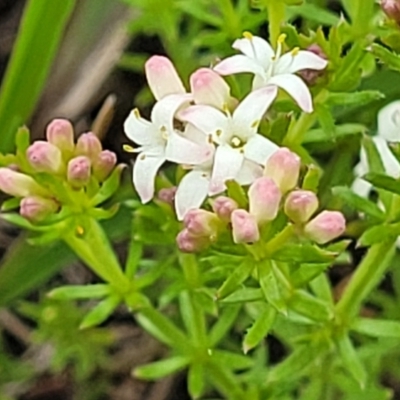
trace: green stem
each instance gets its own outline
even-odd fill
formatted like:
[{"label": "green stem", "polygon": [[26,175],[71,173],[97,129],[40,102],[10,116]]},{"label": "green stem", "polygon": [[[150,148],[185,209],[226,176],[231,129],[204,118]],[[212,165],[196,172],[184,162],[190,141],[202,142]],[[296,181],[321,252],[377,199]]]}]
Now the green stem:
[{"label": "green stem", "polygon": [[276,47],[279,35],[280,35],[282,23],[285,21],[285,3],[281,0],[266,0],[266,6],[268,14],[269,30],[269,40],[272,46]]},{"label": "green stem", "polygon": [[338,316],[341,321],[348,321],[358,314],[361,304],[380,280],[389,265],[394,253],[394,248],[395,240],[388,241],[376,244],[371,247],[353,275],[343,295],[336,306],[336,311]]},{"label": "green stem", "polygon": [[293,236],[294,230],[294,226],[290,224],[289,224],[278,234],[271,240],[266,244],[265,249],[268,254],[271,255],[277,251]]}]

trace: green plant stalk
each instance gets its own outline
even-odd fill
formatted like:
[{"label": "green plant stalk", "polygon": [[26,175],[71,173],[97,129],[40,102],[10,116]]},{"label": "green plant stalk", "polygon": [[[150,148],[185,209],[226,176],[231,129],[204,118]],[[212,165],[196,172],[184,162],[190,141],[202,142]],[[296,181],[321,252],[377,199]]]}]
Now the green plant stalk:
[{"label": "green plant stalk", "polygon": [[341,298],[336,306],[336,313],[340,321],[346,323],[357,315],[363,302],[382,277],[390,262],[394,255],[395,239],[388,241],[376,244],[371,247],[353,275]]},{"label": "green plant stalk", "polygon": [[269,40],[272,46],[276,48],[279,35],[280,35],[282,23],[285,21],[285,3],[281,0],[266,0],[266,6],[268,14],[269,28]]}]

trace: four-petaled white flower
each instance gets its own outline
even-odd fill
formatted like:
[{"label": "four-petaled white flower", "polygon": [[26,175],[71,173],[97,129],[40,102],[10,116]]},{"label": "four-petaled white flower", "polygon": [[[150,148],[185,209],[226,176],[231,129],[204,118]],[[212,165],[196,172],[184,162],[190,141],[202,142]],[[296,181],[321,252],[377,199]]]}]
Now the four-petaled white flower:
[{"label": "four-petaled white flower", "polygon": [[277,51],[275,52],[266,40],[246,32],[243,39],[239,39],[235,41],[232,47],[237,50],[241,51],[243,55],[234,55],[223,60],[214,67],[215,71],[222,75],[229,75],[238,73],[249,72],[255,75],[253,82],[253,89],[257,89],[268,84],[277,86],[283,89],[296,101],[300,108],[307,112],[313,112],[311,93],[305,83],[295,73],[301,70],[308,69],[320,70],[326,67],[327,61],[313,53],[309,51],[294,49],[290,52],[282,55],[282,45],[285,39],[285,34],[281,35],[278,40]]},{"label": "four-petaled white flower", "polygon": [[157,102],[153,108],[151,115],[151,122],[141,118],[137,109],[133,110],[125,122],[124,127],[126,135],[134,142],[141,146],[133,151],[140,153],[137,158],[133,170],[133,181],[136,189],[143,203],[150,201],[153,197],[154,193],[154,180],[158,170],[165,161],[169,161],[181,164],[196,165],[204,162],[213,155],[213,146],[205,142],[204,144],[198,144],[185,137],[185,132],[180,132],[174,128],[174,117],[179,108],[187,106],[191,96],[175,94],[167,95]]}]

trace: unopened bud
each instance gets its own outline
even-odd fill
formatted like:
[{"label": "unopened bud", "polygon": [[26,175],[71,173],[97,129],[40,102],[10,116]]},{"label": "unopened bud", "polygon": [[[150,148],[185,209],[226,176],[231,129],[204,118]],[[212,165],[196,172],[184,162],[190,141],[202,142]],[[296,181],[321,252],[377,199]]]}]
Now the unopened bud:
[{"label": "unopened bud", "polygon": [[32,221],[40,221],[44,219],[48,216],[54,213],[58,210],[58,205],[55,201],[41,197],[37,196],[29,196],[21,200],[20,205],[20,215]]},{"label": "unopened bud", "polygon": [[253,243],[258,241],[260,237],[259,230],[256,218],[251,214],[245,210],[241,209],[237,209],[232,212],[231,218],[233,239],[235,243]]},{"label": "unopened bud", "polygon": [[180,251],[187,253],[193,253],[201,251],[206,248],[209,244],[209,240],[205,237],[194,236],[194,235],[190,233],[188,229],[185,229],[178,233],[176,238],[176,242],[178,247]]},{"label": "unopened bud", "polygon": [[49,143],[53,144],[57,147],[62,151],[71,152],[74,150],[74,132],[72,124],[68,120],[64,119],[53,119],[49,124],[46,129],[46,137]]},{"label": "unopened bud", "polygon": [[384,12],[389,18],[394,20],[395,22],[400,23],[400,1],[398,0],[382,0],[381,3],[381,7]]},{"label": "unopened bud", "polygon": [[290,193],[287,197],[285,203],[284,210],[287,216],[293,221],[297,223],[302,223],[307,222],[317,209],[319,204],[317,196],[313,192],[305,190],[297,190]]},{"label": "unopened bud", "polygon": [[273,220],[277,215],[279,209],[280,201],[282,196],[281,192],[275,182],[270,177],[260,177],[253,182],[248,191],[249,199],[249,208],[250,214],[252,214],[260,224]]},{"label": "unopened bud", "polygon": [[80,187],[86,185],[89,181],[91,173],[91,162],[89,158],[84,156],[79,156],[70,160],[68,164],[67,173],[67,178],[70,183],[74,186]]},{"label": "unopened bud", "polygon": [[238,209],[238,205],[237,202],[230,198],[225,196],[219,196],[213,201],[212,206],[213,210],[218,217],[222,220],[227,222],[230,221],[231,215],[234,210]]},{"label": "unopened bud", "polygon": [[319,244],[323,244],[328,242],[336,238],[342,234],[345,230],[346,226],[346,222],[344,217],[342,213],[337,211],[324,211],[319,214],[306,225],[304,230],[307,236],[312,240]]},{"label": "unopened bud", "polygon": [[52,144],[48,142],[44,141],[37,141],[28,147],[26,154],[27,154],[27,158],[31,166],[38,172],[59,173],[62,169],[62,155],[60,149]]},{"label": "unopened bud", "polygon": [[191,209],[185,214],[183,222],[186,228],[192,235],[197,236],[201,236],[210,238],[215,237],[218,231],[218,224],[219,222],[217,216],[213,213],[205,210],[199,209]]},{"label": "unopened bud", "polygon": [[43,194],[45,191],[34,179],[29,176],[19,172],[17,172],[9,168],[0,168],[0,190],[12,196],[19,197],[26,197],[35,194]]},{"label": "unopened bud", "polygon": [[286,148],[280,148],[267,161],[264,171],[264,175],[273,179],[280,189],[283,194],[294,188],[297,184],[299,176],[301,163],[300,159],[297,155]]},{"label": "unopened bud", "polygon": [[175,187],[164,188],[160,189],[157,196],[159,200],[160,200],[171,205],[171,207],[174,203],[177,187],[173,186]]},{"label": "unopened bud", "polygon": [[80,135],[78,138],[75,151],[77,155],[83,155],[89,157],[93,162],[98,156],[102,150],[102,145],[100,141],[94,133],[90,132]]},{"label": "unopened bud", "polygon": [[[308,85],[311,86],[315,84],[318,78],[322,76],[324,73],[324,69],[320,70],[312,69],[307,68],[309,69],[304,69],[300,71],[299,70],[299,74]],[[313,53],[326,61],[327,57],[326,55],[323,51],[320,46],[316,44],[311,44],[306,50],[312,53]]]},{"label": "unopened bud", "polygon": [[94,160],[92,165],[93,171],[94,176],[101,182],[107,179],[113,170],[117,162],[117,157],[115,153],[111,151],[107,150],[103,150]]}]

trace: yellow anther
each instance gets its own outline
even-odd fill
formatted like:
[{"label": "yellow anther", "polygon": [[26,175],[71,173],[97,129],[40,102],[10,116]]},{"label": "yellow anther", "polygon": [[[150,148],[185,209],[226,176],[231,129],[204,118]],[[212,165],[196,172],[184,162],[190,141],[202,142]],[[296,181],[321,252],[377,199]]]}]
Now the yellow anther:
[{"label": "yellow anther", "polygon": [[140,160],[145,160],[146,156],[145,154],[142,154],[139,156]]},{"label": "yellow anther", "polygon": [[132,110],[133,113],[136,118],[140,118],[140,113],[138,109],[136,108]]},{"label": "yellow anther", "polygon": [[255,128],[259,125],[260,121],[259,120],[255,120],[251,125],[251,128]]},{"label": "yellow anther", "polygon": [[251,33],[247,31],[243,32],[243,37],[249,40],[252,40],[253,38],[253,37],[252,33]]},{"label": "yellow anther", "polygon": [[216,132],[216,136],[219,136],[217,137],[221,136],[222,132],[222,130],[221,129],[217,129]]},{"label": "yellow anther", "polygon": [[211,133],[209,136],[208,134],[207,140],[209,144],[212,144],[213,143],[213,139]]},{"label": "yellow anther", "polygon": [[287,35],[285,34],[280,34],[277,41],[278,41],[278,44],[283,44],[285,41],[287,37]]},{"label": "yellow anther", "polygon": [[134,147],[131,146],[127,144],[123,144],[123,146],[122,147],[124,151],[130,153],[134,153],[135,151]]},{"label": "yellow anther", "polygon": [[294,56],[298,55],[298,54],[300,50],[300,48],[298,47],[294,47],[296,48],[293,48],[291,52],[292,56]]},{"label": "yellow anther", "polygon": [[231,143],[232,147],[237,148],[241,147],[243,144],[242,140],[239,137],[235,136],[233,138],[232,136]]},{"label": "yellow anther", "polygon": [[167,129],[163,124],[160,128],[161,133],[162,132],[166,132],[167,130]]},{"label": "yellow anther", "polygon": [[81,236],[85,233],[83,232],[85,232],[83,227],[78,225],[76,228],[76,233]]}]

